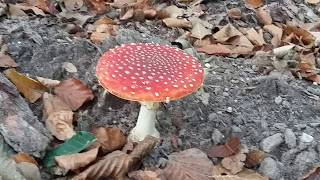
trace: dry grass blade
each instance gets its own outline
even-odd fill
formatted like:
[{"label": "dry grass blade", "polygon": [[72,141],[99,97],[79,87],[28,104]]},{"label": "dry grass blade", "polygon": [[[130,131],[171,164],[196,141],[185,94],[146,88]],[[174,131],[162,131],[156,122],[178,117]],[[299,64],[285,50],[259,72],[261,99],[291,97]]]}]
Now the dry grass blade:
[{"label": "dry grass blade", "polygon": [[33,103],[37,101],[42,95],[42,94],[48,90],[48,89],[39,82],[33,79],[27,77],[22,74],[18,73],[15,69],[8,69],[4,71],[4,73],[9,80],[15,85],[19,92],[23,94],[23,95],[29,102]]},{"label": "dry grass blade", "polygon": [[71,107],[72,110],[76,110],[82,106],[85,102],[93,99],[94,97],[92,91],[79,80],[72,78],[62,82],[57,86],[56,86],[54,90],[55,94],[59,97],[67,104]]},{"label": "dry grass blade", "polygon": [[73,180],[99,179],[100,178],[113,178],[123,180],[128,171],[132,169],[143,157],[153,149],[157,141],[157,139],[149,136],[139,143],[135,148],[131,154],[127,154],[121,151],[115,151],[107,155],[102,159],[88,168],[84,171],[78,175],[73,178]]}]

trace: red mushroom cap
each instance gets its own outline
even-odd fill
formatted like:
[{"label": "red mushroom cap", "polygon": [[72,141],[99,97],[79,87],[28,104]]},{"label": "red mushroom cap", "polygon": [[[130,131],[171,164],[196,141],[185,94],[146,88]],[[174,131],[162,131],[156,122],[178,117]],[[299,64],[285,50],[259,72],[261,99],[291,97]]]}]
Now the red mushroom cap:
[{"label": "red mushroom cap", "polygon": [[111,93],[121,98],[134,101],[147,102],[161,102],[179,99],[190,94],[198,89],[202,85],[204,78],[204,71],[197,59],[189,55],[182,50],[165,45],[149,43],[132,43],[130,44],[125,44],[105,52],[99,60],[96,69],[96,75],[102,86]]}]

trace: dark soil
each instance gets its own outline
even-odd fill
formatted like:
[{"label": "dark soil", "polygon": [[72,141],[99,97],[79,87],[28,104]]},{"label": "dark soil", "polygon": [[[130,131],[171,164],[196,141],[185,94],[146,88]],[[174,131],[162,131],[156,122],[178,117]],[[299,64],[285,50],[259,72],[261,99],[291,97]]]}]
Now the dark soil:
[{"label": "dark soil", "polygon": [[[163,104],[157,115],[158,122],[157,127],[161,135],[161,143],[144,161],[144,166],[160,166],[170,153],[193,147],[199,148],[206,151],[214,145],[223,143],[230,137],[235,136],[240,137],[243,149],[261,149],[261,143],[264,139],[279,132],[284,141],[267,155],[274,160],[273,167],[266,168],[269,161],[264,163],[264,167],[255,167],[263,174],[273,171],[269,178],[291,180],[300,177],[320,162],[320,110],[319,97],[309,92],[312,89],[316,91],[318,87],[309,82],[301,81],[276,71],[266,75],[256,72],[256,66],[247,59],[238,59],[211,57],[195,53],[206,69],[206,79],[203,87],[196,93],[178,101]],[[153,42],[169,44],[179,36],[178,30],[165,28],[161,23],[151,21],[143,22],[133,22],[124,24],[116,37],[105,41],[101,46],[95,46],[87,40],[70,35],[62,28],[63,24],[54,18],[30,18],[11,20],[3,18],[0,21],[0,32],[11,56],[19,64],[18,71],[35,76],[61,80],[74,76],[90,86],[96,96],[94,100],[81,108],[76,114],[77,130],[89,130],[95,127],[120,127],[126,134],[134,127],[139,111],[139,104],[135,102],[129,102],[118,98],[110,94],[103,96],[103,88],[99,86],[95,77],[94,69],[101,52],[120,44],[130,42]],[[208,13],[216,14],[225,12],[224,1],[213,1],[208,4]],[[42,104],[38,103],[29,105],[37,117],[42,119]],[[77,73],[69,73],[61,66],[65,62],[70,62],[77,67]],[[314,138],[312,142],[306,143],[300,137],[304,132]],[[286,137],[285,132],[289,129],[293,131],[294,136]],[[288,141],[296,141],[296,146],[288,145]],[[228,6],[236,6],[238,3],[228,3]],[[219,162],[216,158],[213,162]]]}]

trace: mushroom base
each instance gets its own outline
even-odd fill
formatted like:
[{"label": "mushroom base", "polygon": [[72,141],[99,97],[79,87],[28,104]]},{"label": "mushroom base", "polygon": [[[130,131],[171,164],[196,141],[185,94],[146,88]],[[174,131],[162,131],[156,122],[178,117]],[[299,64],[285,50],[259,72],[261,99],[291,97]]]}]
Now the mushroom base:
[{"label": "mushroom base", "polygon": [[141,103],[141,106],[138,118],[136,125],[131,131],[129,135],[129,139],[135,142],[145,140],[143,139],[149,135],[158,138],[160,137],[160,134],[155,127],[156,117],[156,111],[159,106],[159,104],[157,103]]}]

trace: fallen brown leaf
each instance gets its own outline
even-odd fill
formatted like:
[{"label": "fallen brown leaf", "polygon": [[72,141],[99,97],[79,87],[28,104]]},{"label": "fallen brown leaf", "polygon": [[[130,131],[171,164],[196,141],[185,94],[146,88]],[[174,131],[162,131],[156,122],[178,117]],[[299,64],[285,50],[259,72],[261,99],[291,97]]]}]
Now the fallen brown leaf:
[{"label": "fallen brown leaf", "polygon": [[20,152],[17,154],[16,154],[12,157],[16,163],[18,163],[25,162],[35,164],[33,165],[39,166],[37,162],[33,157],[26,153]]},{"label": "fallen brown leaf", "polygon": [[103,14],[107,12],[108,11],[108,7],[106,3],[106,0],[85,0],[85,3],[88,5],[89,9],[97,14]]},{"label": "fallen brown leaf", "polygon": [[186,28],[192,28],[192,23],[189,21],[185,19],[171,18],[166,18],[162,20],[165,24],[166,26],[171,27]]},{"label": "fallen brown leaf", "polygon": [[162,9],[158,12],[158,17],[160,13],[161,14],[159,18],[161,19],[168,18],[175,18],[179,17],[183,15],[185,11],[183,8],[178,8],[177,6],[173,5],[169,6],[168,6]]},{"label": "fallen brown leaf", "polygon": [[210,55],[219,55],[226,56],[232,54],[230,53],[234,53],[225,45],[219,44],[207,44],[209,45],[205,45],[201,47],[197,48],[197,51],[206,53]]},{"label": "fallen brown leaf", "polygon": [[0,54],[0,67],[6,67],[4,68],[11,67],[16,67],[19,65],[9,56],[4,54]]},{"label": "fallen brown leaf", "polygon": [[211,157],[227,157],[237,153],[238,151],[239,153],[240,143],[240,139],[237,137],[232,137],[227,141],[225,145],[221,145],[212,147],[208,152],[208,156]]},{"label": "fallen brown leaf", "polygon": [[15,17],[23,16],[27,16],[27,14],[23,11],[30,11],[30,10],[34,12],[34,14],[43,16],[47,15],[39,8],[34,6],[30,6],[26,4],[9,4],[9,10],[10,16]]},{"label": "fallen brown leaf", "polygon": [[101,18],[94,22],[94,25],[95,27],[102,24],[110,24],[114,25],[117,23],[115,21],[107,17],[101,17]]},{"label": "fallen brown leaf", "polygon": [[93,99],[94,97],[92,91],[79,80],[72,78],[67,80],[63,81],[57,86],[54,89],[55,94],[62,99],[65,103],[69,105],[73,111],[77,110],[79,108],[86,102]]},{"label": "fallen brown leaf", "polygon": [[269,11],[262,7],[260,9],[259,7],[256,11],[256,14],[258,19],[260,23],[264,25],[268,25],[272,24],[272,18]]},{"label": "fallen brown leaf", "polygon": [[270,33],[273,37],[271,41],[272,45],[275,47],[276,47],[280,46],[283,33],[283,32],[282,28],[280,28],[272,24],[270,25],[266,25],[262,28],[265,30]]},{"label": "fallen brown leaf", "polygon": [[98,147],[82,153],[78,153],[67,155],[57,156],[56,155],[55,160],[59,167],[63,168],[66,170],[75,170],[86,166],[90,163],[94,161],[97,157],[99,148]]},{"label": "fallen brown leaf", "polygon": [[320,1],[320,0],[303,0],[306,2],[304,3],[314,4],[314,5],[319,3]]},{"label": "fallen brown leaf", "polygon": [[207,155],[200,150],[195,148],[193,148],[177,153],[173,153],[169,155],[169,159],[168,163],[166,167],[162,172],[162,173],[167,179],[186,180],[211,180],[211,178],[210,178],[213,165],[209,158],[208,160]]},{"label": "fallen brown leaf", "polygon": [[33,103],[37,101],[42,95],[42,94],[48,90],[45,86],[43,86],[40,82],[25,76],[24,75],[19,73],[14,69],[8,69],[4,71],[4,73],[9,80],[15,85],[19,92],[23,94],[23,95],[29,102]]},{"label": "fallen brown leaf", "polygon": [[105,128],[101,127],[99,128],[93,129],[92,132],[96,137],[97,138],[97,142],[101,145],[101,148],[104,153],[108,153],[113,151],[121,149],[126,143],[126,138],[123,132],[118,128]]},{"label": "fallen brown leaf", "polygon": [[268,178],[261,175],[252,170],[244,168],[243,169],[242,171],[235,175],[233,174],[229,171],[221,166],[221,164],[220,164],[213,167],[212,176],[215,180],[268,180]]},{"label": "fallen brown leaf", "polygon": [[264,39],[262,30],[260,28],[261,32],[260,30],[259,33],[253,28],[251,28],[245,32],[247,33],[246,36],[254,45],[258,46],[262,46],[267,43],[265,41]]},{"label": "fallen brown leaf", "polygon": [[143,170],[137,170],[139,171],[134,171],[129,173],[128,176],[128,177],[133,179],[136,180],[163,180],[163,176],[162,178],[160,172],[154,171],[150,171],[146,170],[142,171]]},{"label": "fallen brown leaf", "polygon": [[155,137],[148,136],[135,147],[131,154],[127,154],[123,152],[118,150],[106,155],[105,157],[94,164],[78,175],[71,179],[76,180],[97,179],[102,178],[106,179],[112,177],[116,179],[123,179],[126,174],[136,165],[137,165],[142,158],[153,149],[156,144],[157,140]]},{"label": "fallen brown leaf", "polygon": [[246,7],[251,8],[257,8],[263,5],[264,3],[264,1],[262,0],[244,0]]},{"label": "fallen brown leaf", "polygon": [[75,133],[73,129],[73,112],[72,112],[70,107],[58,97],[44,92],[43,97],[44,106],[43,113],[43,117],[47,128],[54,136],[60,140],[65,140],[71,138]]},{"label": "fallen brown leaf", "polygon": [[84,4],[83,0],[63,0],[65,7],[68,11],[74,11],[79,10],[82,6],[83,8]]},{"label": "fallen brown leaf", "polygon": [[254,167],[258,165],[264,160],[265,156],[266,156],[264,152],[259,150],[254,150],[250,151],[247,155],[246,159],[245,164],[246,167],[250,168]]},{"label": "fallen brown leaf", "polygon": [[314,168],[308,173],[302,177],[302,180],[319,180],[320,178],[320,166],[318,166]]},{"label": "fallen brown leaf", "polygon": [[40,83],[48,88],[52,88],[60,84],[60,81],[56,80],[54,80],[50,79],[37,76],[36,78]]},{"label": "fallen brown leaf", "polygon": [[195,23],[197,24],[193,25],[193,27],[191,31],[191,36],[199,39],[203,39],[206,36],[211,34],[211,29],[209,29],[204,26],[200,23]]},{"label": "fallen brown leaf", "polygon": [[228,11],[228,15],[230,18],[237,19],[241,19],[242,15],[242,13],[240,9],[238,8],[233,8],[229,10]]},{"label": "fallen brown leaf", "polygon": [[122,20],[127,20],[133,17],[134,16],[134,12],[135,12],[133,8],[130,8],[130,9],[124,12],[123,13],[120,17],[119,19]]},{"label": "fallen brown leaf", "polygon": [[226,157],[221,161],[221,165],[225,168],[229,170],[232,174],[236,174],[241,171],[242,171],[244,164],[245,159],[246,161],[246,155],[240,152],[232,156]]},{"label": "fallen brown leaf", "polygon": [[[310,47],[314,46],[315,41],[315,37],[308,31],[298,26],[292,25],[287,25],[286,27],[285,25],[284,31],[286,35],[286,36],[295,35],[300,42],[300,44],[297,44],[305,47]],[[289,39],[291,39],[290,37]]]}]

